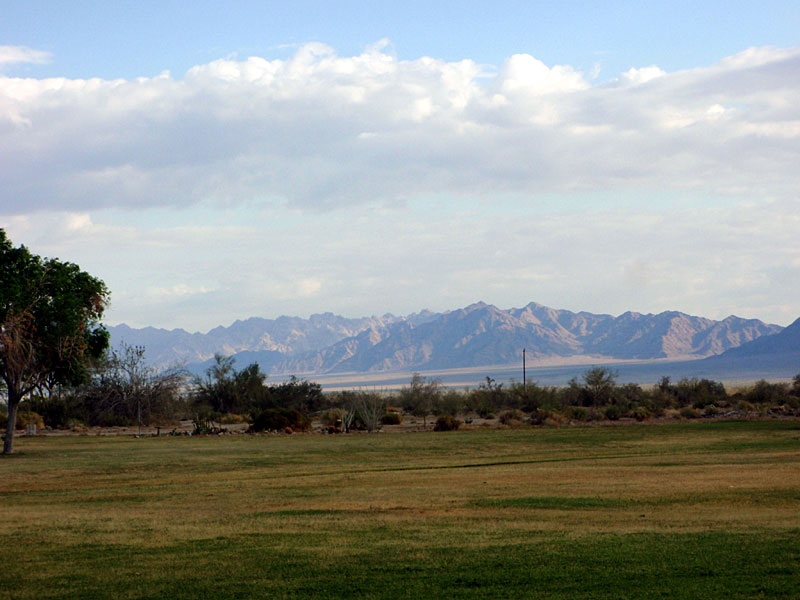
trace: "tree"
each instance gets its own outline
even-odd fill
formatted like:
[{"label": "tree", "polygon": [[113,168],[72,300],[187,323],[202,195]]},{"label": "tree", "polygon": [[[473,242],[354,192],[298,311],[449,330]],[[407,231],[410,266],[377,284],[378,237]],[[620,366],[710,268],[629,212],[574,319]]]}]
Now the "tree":
[{"label": "tree", "polygon": [[602,406],[611,403],[615,392],[617,373],[608,368],[597,366],[588,370],[583,374],[584,386],[587,393],[588,404],[592,406]]},{"label": "tree", "polygon": [[108,331],[98,323],[108,302],[108,290],[103,282],[83,271],[75,264],[33,255],[25,246],[13,247],[4,230],[0,228],[0,375],[7,388],[8,421],[3,453],[10,454],[13,450],[13,437],[18,407],[24,397],[39,386],[58,384],[78,385],[88,379],[88,362],[94,357],[99,357],[108,346]]},{"label": "tree", "polygon": [[278,407],[293,409],[305,414],[316,412],[322,409],[325,401],[322,391],[321,385],[307,380],[300,380],[296,376],[292,375],[289,380],[283,383],[275,385],[269,387],[270,394],[272,399]]},{"label": "tree", "polygon": [[186,375],[181,369],[176,367],[160,370],[146,363],[145,348],[141,346],[132,346],[122,343],[119,348],[108,352],[100,363],[90,383],[78,392],[83,404],[85,419],[94,424],[129,424],[135,422],[141,425],[171,418],[175,412],[180,390]]},{"label": "tree", "polygon": [[380,429],[382,425],[382,418],[386,411],[386,400],[383,395],[375,392],[358,392],[355,396],[355,407],[364,424],[369,432],[376,431]]},{"label": "tree", "polygon": [[207,369],[205,379],[196,379],[197,390],[196,404],[209,406],[214,412],[225,413],[263,410],[274,405],[270,397],[270,391],[265,385],[266,375],[261,372],[258,363],[253,363],[239,371],[235,370],[233,357],[226,357],[215,353],[213,364]]},{"label": "tree", "polygon": [[792,383],[792,387],[790,393],[796,396],[800,396],[800,373],[794,376]]},{"label": "tree", "polygon": [[440,396],[441,380],[434,378],[427,378],[422,376],[418,373],[413,373],[411,381],[409,386],[404,386],[400,391],[400,400],[403,408],[414,416],[423,418],[423,422],[425,427],[427,426],[427,416],[433,412]]}]

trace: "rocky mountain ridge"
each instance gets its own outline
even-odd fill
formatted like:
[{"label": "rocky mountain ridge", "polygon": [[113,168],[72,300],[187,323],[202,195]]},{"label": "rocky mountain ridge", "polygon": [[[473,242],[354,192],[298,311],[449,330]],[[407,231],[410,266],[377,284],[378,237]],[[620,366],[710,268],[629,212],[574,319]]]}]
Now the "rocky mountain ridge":
[{"label": "rocky mountain ridge", "polygon": [[503,309],[481,302],[463,308],[442,313],[424,311],[403,317],[387,314],[380,317],[347,318],[328,313],[313,315],[307,319],[292,316],[273,319],[253,318],[216,328],[204,334],[151,328],[133,329],[124,325],[109,328],[114,346],[120,343],[145,346],[149,360],[156,365],[183,363],[198,369],[216,353],[234,355],[240,367],[255,361],[268,373],[372,372],[405,369],[424,370],[517,363],[524,347],[531,361],[587,355],[611,359],[699,358],[717,355],[746,343],[780,332],[784,328],[757,320],[731,316],[719,321],[673,311],[651,314],[628,312],[618,316],[555,309],[532,302],[521,308]]}]

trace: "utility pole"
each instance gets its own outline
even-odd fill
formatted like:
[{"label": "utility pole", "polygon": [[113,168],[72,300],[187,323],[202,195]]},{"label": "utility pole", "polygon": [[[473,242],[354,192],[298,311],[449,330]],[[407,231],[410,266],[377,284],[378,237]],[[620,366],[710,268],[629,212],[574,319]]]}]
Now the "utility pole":
[{"label": "utility pole", "polygon": [[526,376],[526,350],[527,349],[523,348],[522,357],[523,355],[523,385],[525,389],[527,387]]}]

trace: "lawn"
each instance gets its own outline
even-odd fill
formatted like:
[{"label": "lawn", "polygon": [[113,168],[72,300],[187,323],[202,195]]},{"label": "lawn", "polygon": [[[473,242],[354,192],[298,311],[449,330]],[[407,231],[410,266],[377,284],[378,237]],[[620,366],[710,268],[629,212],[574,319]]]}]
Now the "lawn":
[{"label": "lawn", "polygon": [[17,455],[0,459],[0,598],[731,598],[800,597],[800,423],[771,421],[541,429],[484,430],[444,433],[141,438],[123,437],[19,438]]}]

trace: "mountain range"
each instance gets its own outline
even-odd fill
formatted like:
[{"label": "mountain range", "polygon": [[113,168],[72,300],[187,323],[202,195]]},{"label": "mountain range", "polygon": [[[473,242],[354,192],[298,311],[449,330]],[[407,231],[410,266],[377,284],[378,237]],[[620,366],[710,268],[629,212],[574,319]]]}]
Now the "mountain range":
[{"label": "mountain range", "polygon": [[720,321],[670,311],[654,314],[627,312],[618,316],[554,309],[533,302],[521,308],[502,309],[480,301],[460,309],[439,313],[426,310],[406,316],[387,315],[351,319],[328,313],[311,315],[308,319],[282,316],[276,319],[251,318],[202,333],[190,333],[181,329],[131,328],[124,324],[109,328],[113,347],[122,343],[144,346],[149,361],[154,365],[183,364],[195,372],[202,372],[215,353],[233,356],[240,367],[257,361],[264,371],[272,374],[362,372],[442,369],[518,363],[524,347],[531,363],[589,357],[597,361],[627,359],[700,359],[776,338],[784,328],[757,320],[730,316]]}]

